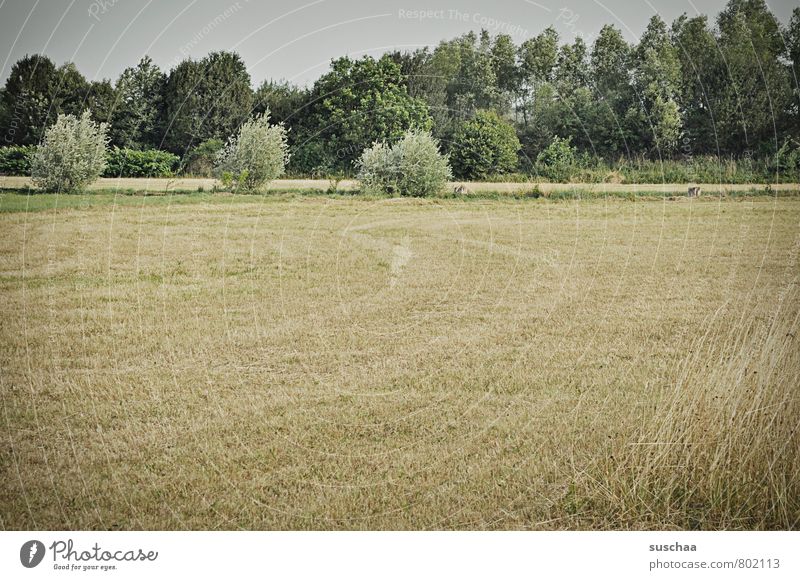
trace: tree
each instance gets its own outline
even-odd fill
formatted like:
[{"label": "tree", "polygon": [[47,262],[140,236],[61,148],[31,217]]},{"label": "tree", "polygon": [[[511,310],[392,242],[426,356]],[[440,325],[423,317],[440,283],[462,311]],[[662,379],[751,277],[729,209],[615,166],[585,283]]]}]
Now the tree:
[{"label": "tree", "polygon": [[448,89],[452,84],[459,69],[461,60],[460,49],[455,41],[441,42],[430,54],[426,51],[415,53],[412,62],[401,62],[401,74],[407,79],[409,94],[413,97],[418,98],[426,103],[431,118],[433,135],[443,141],[447,141],[451,139],[455,124],[455,113],[449,105],[449,96]]},{"label": "tree", "polygon": [[277,123],[283,123],[288,127],[296,125],[299,118],[305,114],[305,107],[308,101],[308,91],[285,81],[278,82],[271,80],[263,82],[255,92],[253,110],[255,116],[269,111],[271,119]]},{"label": "tree", "polygon": [[522,43],[519,49],[520,68],[524,81],[533,85],[540,84],[551,81],[553,72],[558,61],[559,48],[558,43],[558,34],[554,28],[549,27],[537,36]]},{"label": "tree", "polygon": [[787,39],[787,49],[786,54],[789,61],[789,81],[792,88],[793,97],[790,105],[785,108],[783,125],[785,133],[793,137],[796,141],[800,142],[800,7],[793,9],[791,20],[785,35]]},{"label": "tree", "polygon": [[[418,80],[414,82],[412,95],[421,97],[427,104],[433,123],[433,135],[446,143],[450,141],[459,123],[473,116],[478,109],[487,109],[507,113],[517,82],[512,42],[510,38],[499,35],[493,42],[487,31],[482,31],[480,37],[472,32],[448,41],[443,41],[429,54],[425,51],[414,53],[413,62],[405,62],[405,70],[413,70]],[[498,74],[503,75],[502,88],[498,87]]]},{"label": "tree", "polygon": [[355,61],[345,57],[332,62],[331,71],[316,81],[309,97],[309,104],[293,150],[299,159],[297,164],[302,170],[311,171],[321,167],[329,169],[348,170],[353,167],[353,162],[368,145],[376,141],[397,141],[409,128],[430,129],[431,122],[424,102],[408,95],[398,65],[387,55],[378,60],[368,56]]},{"label": "tree", "polygon": [[236,135],[232,136],[217,156],[215,171],[225,185],[233,185],[236,191],[259,192],[266,183],[282,175],[289,160],[289,154],[285,128],[281,125],[270,125],[268,111],[243,124]]},{"label": "tree", "polygon": [[273,122],[283,124],[287,131],[287,137],[290,148],[294,148],[298,137],[298,129],[308,111],[309,93],[307,89],[298,87],[286,81],[277,82],[270,80],[262,83],[255,93],[254,97],[253,114],[257,116],[268,111]]},{"label": "tree", "polygon": [[516,103],[520,97],[521,87],[521,77],[520,70],[517,65],[517,56],[518,50],[509,34],[500,34],[494,38],[491,48],[491,62],[498,89],[500,96],[501,108],[508,108],[512,103]]},{"label": "tree", "polygon": [[595,106],[594,97],[589,87],[591,76],[588,61],[586,45],[582,39],[578,36],[572,45],[565,45],[560,48],[553,81],[557,100],[555,107],[555,113],[552,117],[554,123],[553,128],[553,134],[573,138],[580,148],[587,149],[592,148],[592,141],[586,121]]},{"label": "tree", "polygon": [[680,109],[683,113],[683,139],[685,150],[701,154],[716,153],[718,145],[713,111],[717,108],[718,96],[722,88],[723,74],[720,54],[716,39],[709,28],[705,15],[689,19],[684,14],[674,22],[672,28],[672,40],[680,63],[681,79],[677,99]]},{"label": "tree", "polygon": [[778,58],[784,51],[779,25],[763,0],[731,0],[718,18],[719,42],[725,63],[726,81],[720,88],[720,105],[717,114],[720,140],[725,150],[737,153],[760,150],[774,152],[778,147],[775,122],[792,97],[787,70],[779,64]]},{"label": "tree", "polygon": [[39,143],[47,126],[55,120],[56,116],[51,108],[52,100],[52,91],[56,74],[56,66],[47,56],[32,55],[23,57],[13,65],[2,95],[5,118],[3,126],[4,144],[22,144],[27,145]]},{"label": "tree", "polygon": [[216,137],[225,138],[233,134],[243,122],[251,117],[253,106],[253,91],[251,87],[251,78],[244,63],[238,54],[225,51],[211,53],[201,61],[204,76],[200,88],[204,95],[205,114],[203,124],[207,133],[203,138]]},{"label": "tree", "polygon": [[455,40],[458,57],[458,68],[447,88],[447,106],[455,120],[461,120],[469,118],[479,110],[496,110],[500,104],[500,92],[498,88],[494,65],[490,49],[490,39],[486,31],[481,31],[480,42],[475,34],[471,32]]},{"label": "tree", "polygon": [[587,61],[587,48],[581,37],[577,37],[572,45],[563,45],[559,51],[557,65],[555,71],[554,82],[560,98],[567,101],[573,93],[580,88],[589,87],[590,72]]},{"label": "tree", "polygon": [[536,159],[538,170],[548,178],[557,182],[562,181],[566,181],[570,178],[571,174],[577,163],[577,152],[575,147],[571,146],[570,138],[562,139],[558,137],[554,137],[551,143],[539,153]]},{"label": "tree", "polygon": [[85,111],[79,118],[72,115],[59,115],[54,125],[47,129],[43,139],[32,159],[32,178],[35,185],[46,191],[65,193],[78,192],[100,176],[106,166],[107,138],[107,125],[103,123],[98,124],[93,121],[89,112]]},{"label": "tree", "polygon": [[559,109],[553,81],[559,53],[558,33],[550,26],[537,36],[522,43],[519,49],[520,86],[521,94],[519,106],[522,118],[522,125],[519,130],[522,145],[523,157],[526,161],[526,169],[530,169],[531,161],[541,149],[549,143],[554,133]]},{"label": "tree", "polygon": [[163,131],[163,143],[165,148],[181,155],[193,145],[207,139],[202,128],[206,106],[207,96],[202,93],[203,71],[202,63],[187,58],[170,71],[164,86],[163,103],[159,125]]},{"label": "tree", "polygon": [[56,74],[51,80],[52,85],[51,92],[52,98],[51,107],[55,113],[80,116],[87,106],[86,102],[90,88],[90,84],[77,68],[74,63],[68,62],[57,69]]},{"label": "tree", "polygon": [[798,77],[800,77],[800,6],[793,9],[791,20],[785,33],[786,39],[786,55],[789,60],[794,71],[793,75],[795,88],[798,84]]},{"label": "tree", "polygon": [[431,54],[427,47],[410,52],[405,52],[395,51],[387,53],[388,57],[400,67],[401,77],[407,89],[408,94],[413,97],[424,98],[429,94],[431,81],[436,81],[430,74],[430,70]]},{"label": "tree", "polygon": [[610,25],[606,25],[601,30],[593,45],[591,56],[591,70],[594,105],[587,121],[593,148],[595,152],[606,157],[618,155],[626,150],[627,135],[623,125],[625,115],[634,102],[634,92],[631,85],[629,70],[631,58],[631,50],[619,30]]},{"label": "tree", "polygon": [[103,80],[101,81],[93,81],[89,85],[85,101],[85,105],[91,113],[93,118],[97,121],[108,123],[110,128],[117,99],[117,94],[109,80]]},{"label": "tree", "polygon": [[383,142],[377,142],[364,151],[356,163],[359,180],[366,191],[411,196],[426,196],[435,194],[441,191],[452,176],[447,156],[440,153],[438,141],[429,133],[411,129],[407,132],[400,141],[390,146]]},{"label": "tree", "polygon": [[493,174],[512,172],[517,166],[517,153],[521,146],[513,127],[502,119],[494,111],[478,111],[474,117],[462,123],[456,131],[450,151],[454,171],[458,177],[466,179],[481,179]]},{"label": "tree", "polygon": [[651,19],[635,50],[633,80],[639,102],[630,107],[627,114],[627,122],[631,134],[636,136],[633,145],[653,153],[670,154],[676,149],[680,135],[681,121],[677,99],[680,90],[681,74],[680,63],[677,52],[668,35],[666,23],[656,14]]},{"label": "tree", "polygon": [[193,145],[211,138],[226,139],[235,132],[242,123],[250,117],[253,105],[253,94],[250,77],[241,58],[233,52],[212,52],[201,61],[185,60],[170,72],[165,85],[162,124],[165,130],[164,143],[167,149],[176,153],[183,154]]},{"label": "tree", "polygon": [[144,56],[136,66],[124,70],[116,82],[116,103],[112,114],[111,133],[112,143],[121,148],[145,149],[159,146],[162,134],[158,125],[162,104],[162,99],[166,78],[163,72],[155,65],[150,57]]}]

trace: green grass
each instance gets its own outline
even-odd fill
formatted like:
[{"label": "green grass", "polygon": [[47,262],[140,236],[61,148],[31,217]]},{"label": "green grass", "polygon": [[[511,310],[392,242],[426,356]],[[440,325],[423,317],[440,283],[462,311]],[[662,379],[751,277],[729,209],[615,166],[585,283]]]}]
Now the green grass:
[{"label": "green grass", "polygon": [[[0,213],[29,212],[52,210],[87,209],[111,206],[128,207],[152,207],[204,203],[227,204],[252,203],[256,201],[266,203],[299,197],[320,197],[334,199],[346,199],[354,197],[367,201],[390,198],[377,194],[365,194],[357,190],[350,190],[332,194],[320,189],[297,189],[254,195],[233,195],[225,193],[200,192],[185,190],[171,191],[166,194],[143,193],[134,189],[113,191],[95,190],[81,194],[51,194],[21,190],[5,189],[0,191]],[[554,201],[616,198],[628,200],[662,200],[675,201],[685,198],[685,191],[664,192],[656,191],[594,191],[582,188],[578,185],[571,191],[557,191],[543,194],[535,187],[517,192],[491,191],[483,190],[461,194],[447,192],[429,199],[438,200],[484,201],[489,200],[528,200],[545,199]],[[729,191],[724,196],[741,198],[762,197],[792,197],[800,195],[798,191],[785,190],[775,191],[769,188],[754,187],[744,191]],[[701,200],[719,199],[719,195],[710,192]]]}]

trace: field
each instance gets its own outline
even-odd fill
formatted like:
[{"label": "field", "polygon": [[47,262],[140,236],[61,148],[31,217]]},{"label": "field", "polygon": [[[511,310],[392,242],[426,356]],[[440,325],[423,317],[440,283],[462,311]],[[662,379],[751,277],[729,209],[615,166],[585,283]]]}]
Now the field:
[{"label": "field", "polygon": [[3,297],[0,348],[0,527],[7,529],[364,529],[800,528],[798,301],[800,198],[593,200],[398,199],[284,195],[251,197],[214,195],[106,198],[107,204],[63,203],[65,196],[14,197],[0,197],[0,271]]}]

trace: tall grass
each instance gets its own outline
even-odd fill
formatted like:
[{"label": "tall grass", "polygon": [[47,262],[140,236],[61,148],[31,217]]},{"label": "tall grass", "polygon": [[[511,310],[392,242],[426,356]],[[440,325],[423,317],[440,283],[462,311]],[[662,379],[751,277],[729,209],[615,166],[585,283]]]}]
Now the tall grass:
[{"label": "tall grass", "polygon": [[[795,166],[778,168],[775,158],[740,158],[709,156],[699,156],[682,159],[649,159],[642,156],[623,157],[612,162],[589,155],[579,155],[572,166],[555,168],[537,163],[529,168],[530,174],[526,180],[580,183],[626,183],[630,184],[665,183],[718,183],[737,184],[760,183],[794,183],[800,180],[800,168]],[[504,180],[518,181],[521,174],[515,174]]]},{"label": "tall grass", "polygon": [[618,526],[707,529],[797,529],[800,522],[800,350],[797,336],[800,315],[796,290],[783,299],[783,307],[770,318],[753,317],[736,321],[719,313],[699,344],[695,344],[679,373],[673,390],[657,405],[654,417],[613,464],[604,481],[594,480],[594,508],[607,511],[599,518],[612,517]]}]

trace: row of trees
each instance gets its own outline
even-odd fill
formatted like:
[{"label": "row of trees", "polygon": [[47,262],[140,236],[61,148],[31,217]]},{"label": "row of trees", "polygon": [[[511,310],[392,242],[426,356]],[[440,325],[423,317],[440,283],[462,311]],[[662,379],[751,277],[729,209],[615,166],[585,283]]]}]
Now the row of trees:
[{"label": "row of trees", "polygon": [[0,124],[5,144],[37,144],[60,113],[78,115],[87,108],[95,120],[107,123],[110,142],[119,148],[168,150],[201,167],[245,121],[271,111],[273,120],[287,127],[291,152],[290,170],[300,173],[350,172],[362,151],[376,141],[396,142],[411,128],[432,134],[450,155],[456,175],[475,178],[529,168],[554,144],[568,143],[581,156],[611,160],[639,155],[654,159],[709,155],[746,157],[774,155],[786,142],[800,141],[800,8],[794,10],[791,21],[783,28],[762,0],[730,0],[712,28],[705,16],[681,16],[669,26],[655,15],[636,44],[628,44],[616,27],[605,25],[590,47],[581,38],[563,45],[552,27],[517,46],[509,35],[469,34],[414,52],[391,52],[380,58],[336,58],[328,71],[308,89],[270,80],[253,92],[249,73],[238,54],[217,51],[200,60],[185,60],[165,74],[147,56],[136,66],[125,70],[116,81],[87,81],[71,63],[58,67],[45,56],[33,55],[16,62],[0,96]]}]

